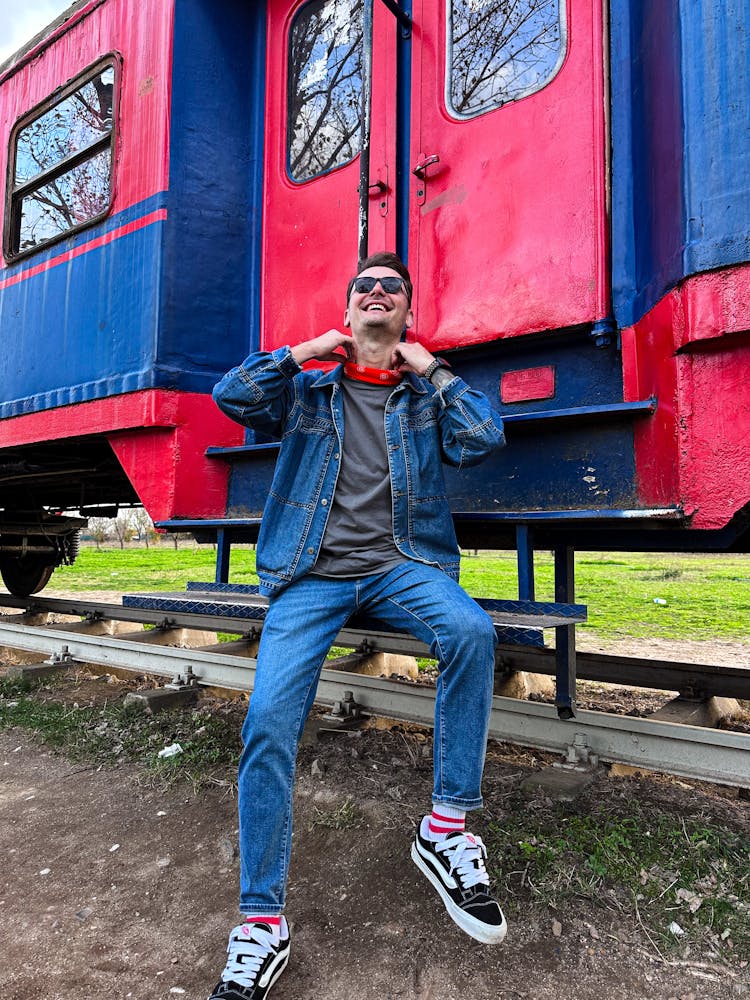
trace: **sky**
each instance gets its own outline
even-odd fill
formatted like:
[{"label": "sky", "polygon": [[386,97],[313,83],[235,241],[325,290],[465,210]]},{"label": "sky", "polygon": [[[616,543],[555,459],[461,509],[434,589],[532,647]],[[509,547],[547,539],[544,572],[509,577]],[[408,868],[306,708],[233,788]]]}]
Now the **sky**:
[{"label": "sky", "polygon": [[70,6],[72,0],[22,0],[11,4],[3,5],[3,11],[0,17],[0,64],[4,61],[66,9]]}]

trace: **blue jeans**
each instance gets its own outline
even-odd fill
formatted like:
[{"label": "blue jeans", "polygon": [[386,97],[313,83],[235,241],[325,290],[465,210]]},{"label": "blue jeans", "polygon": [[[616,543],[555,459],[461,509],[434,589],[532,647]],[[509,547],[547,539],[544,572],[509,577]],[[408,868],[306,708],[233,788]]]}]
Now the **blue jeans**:
[{"label": "blue jeans", "polygon": [[354,612],[361,612],[411,634],[428,644],[439,665],[435,710],[433,803],[450,803],[468,810],[482,806],[481,784],[493,690],[495,632],[489,617],[453,580],[432,566],[409,560],[389,572],[352,579],[333,579],[310,574],[296,581],[271,600],[260,642],[255,684],[242,734],[244,749],[239,762],[238,795],[240,833],[240,912],[278,914],[284,907],[292,834],[292,800],[297,745],[314,698],[322,666],[338,632]]}]

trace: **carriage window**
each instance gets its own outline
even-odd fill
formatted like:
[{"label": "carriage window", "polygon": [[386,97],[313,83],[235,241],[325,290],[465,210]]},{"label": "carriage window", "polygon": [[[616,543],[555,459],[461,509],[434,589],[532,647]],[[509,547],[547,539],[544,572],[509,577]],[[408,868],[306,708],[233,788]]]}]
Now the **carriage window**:
[{"label": "carriage window", "polygon": [[557,74],[565,54],[565,0],[447,0],[449,21],[446,100],[449,111],[459,118],[473,117],[540,90]]},{"label": "carriage window", "polygon": [[41,110],[15,130],[10,159],[12,174],[6,250],[8,258],[29,252],[75,230],[105,214],[110,205],[111,189],[115,68],[110,63],[67,88],[61,97]]},{"label": "carriage window", "polygon": [[296,181],[304,181],[349,162],[358,154],[361,108],[362,0],[315,0],[302,8],[291,27],[289,56],[287,153],[289,176]]}]

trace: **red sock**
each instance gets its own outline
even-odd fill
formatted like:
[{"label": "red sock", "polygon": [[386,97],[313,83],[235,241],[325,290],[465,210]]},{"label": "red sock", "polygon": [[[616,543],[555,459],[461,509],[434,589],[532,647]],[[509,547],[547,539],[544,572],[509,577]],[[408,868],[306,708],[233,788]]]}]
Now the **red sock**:
[{"label": "red sock", "polygon": [[440,803],[436,803],[433,807],[428,826],[429,835],[433,840],[441,839],[455,833],[459,833],[465,831],[465,812],[455,807]]},{"label": "red sock", "polygon": [[245,923],[263,923],[268,925],[272,928],[280,928],[281,922],[281,914],[270,915],[256,914],[249,914],[245,916]]}]

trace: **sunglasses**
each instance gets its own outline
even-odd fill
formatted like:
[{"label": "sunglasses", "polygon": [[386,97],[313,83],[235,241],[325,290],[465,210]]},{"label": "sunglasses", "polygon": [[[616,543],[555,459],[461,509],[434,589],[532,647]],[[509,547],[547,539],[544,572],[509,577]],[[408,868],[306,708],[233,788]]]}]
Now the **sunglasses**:
[{"label": "sunglasses", "polygon": [[393,276],[378,277],[368,276],[359,276],[354,279],[353,284],[354,290],[359,294],[365,294],[373,291],[375,285],[379,282],[384,292],[388,294],[396,294],[405,289],[404,278]]}]

